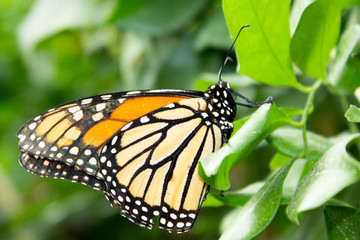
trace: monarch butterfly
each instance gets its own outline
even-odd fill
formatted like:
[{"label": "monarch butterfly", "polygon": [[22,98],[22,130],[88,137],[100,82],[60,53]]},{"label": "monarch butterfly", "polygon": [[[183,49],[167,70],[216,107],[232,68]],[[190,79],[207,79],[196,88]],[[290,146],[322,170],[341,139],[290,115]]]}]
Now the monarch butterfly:
[{"label": "monarch butterfly", "polygon": [[[229,84],[221,80],[222,67],[219,73],[218,84],[210,86],[206,92],[186,90],[157,90],[131,91],[100,95],[81,99],[61,105],[44,112],[28,121],[17,134],[21,151],[19,159],[20,164],[29,171],[43,177],[60,178],[84,184],[103,192],[112,205],[120,205],[122,215],[139,225],[151,229],[154,223],[153,218],[158,217],[159,227],[171,231],[176,227],[178,234],[191,229],[201,206],[209,190],[209,186],[198,176],[197,169],[199,159],[206,156],[220,148],[224,142],[230,137],[236,112],[236,105],[252,107],[273,101],[271,97],[260,103],[251,101],[234,91]],[[233,95],[241,97],[253,106],[235,102]]]}]

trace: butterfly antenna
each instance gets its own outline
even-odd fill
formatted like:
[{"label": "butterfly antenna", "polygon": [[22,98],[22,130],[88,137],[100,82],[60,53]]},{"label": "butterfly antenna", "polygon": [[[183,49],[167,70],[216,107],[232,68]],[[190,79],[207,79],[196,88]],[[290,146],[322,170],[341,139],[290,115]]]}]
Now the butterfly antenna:
[{"label": "butterfly antenna", "polygon": [[232,61],[232,59],[229,55],[233,48],[243,28],[248,27],[249,27],[249,24],[245,24],[247,25],[242,26],[237,34],[237,35],[228,51],[224,62],[223,62],[222,66],[219,71],[218,78],[219,82],[221,79],[222,72],[226,64],[229,60]]}]

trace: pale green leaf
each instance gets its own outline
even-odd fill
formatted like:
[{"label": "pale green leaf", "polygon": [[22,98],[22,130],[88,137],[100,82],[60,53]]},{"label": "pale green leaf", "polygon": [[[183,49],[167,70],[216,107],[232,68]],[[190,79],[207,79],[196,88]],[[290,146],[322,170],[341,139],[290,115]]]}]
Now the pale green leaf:
[{"label": "pale green leaf", "polygon": [[266,182],[256,194],[252,196],[248,202],[242,207],[235,209],[231,221],[225,226],[225,230],[219,239],[223,240],[236,239],[238,240],[243,239],[251,239],[262,231],[273,219],[281,202],[283,184],[294,161],[292,160],[269,179]]},{"label": "pale green leaf", "polygon": [[360,134],[355,134],[344,139],[329,149],[318,162],[314,165],[309,174],[304,177],[300,183],[287,209],[287,213],[290,220],[294,222],[299,223],[298,217],[299,213],[316,208],[320,206],[332,198],[336,194],[348,186],[360,180],[360,163],[350,155],[346,150],[347,145],[352,142],[360,139]]},{"label": "pale green leaf", "polygon": [[[334,60],[331,65],[329,74],[328,79],[329,79],[329,83],[333,86],[333,90],[339,93],[344,94],[352,94],[356,88],[360,86],[360,59],[359,55],[360,45],[360,26],[359,22],[349,20],[349,22],[339,41],[338,45],[336,49],[336,56]],[[350,19],[355,18],[360,18],[360,7],[351,9],[350,14],[351,14]]]},{"label": "pale green leaf", "polygon": [[31,51],[41,41],[57,33],[66,29],[72,29],[90,26],[103,23],[109,18],[112,12],[115,2],[111,1],[102,2],[81,0],[38,0],[36,2],[22,21],[19,26],[18,33],[18,41],[23,51]]},{"label": "pale green leaf", "polygon": [[353,122],[360,122],[360,108],[357,107],[353,105],[350,105],[350,106],[346,113],[345,112],[345,117],[346,117],[348,121]]}]

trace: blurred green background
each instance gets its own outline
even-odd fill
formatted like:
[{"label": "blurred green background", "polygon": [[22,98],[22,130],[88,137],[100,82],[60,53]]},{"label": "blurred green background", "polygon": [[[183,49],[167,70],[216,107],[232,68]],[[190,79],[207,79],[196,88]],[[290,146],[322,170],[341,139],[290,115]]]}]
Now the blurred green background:
[{"label": "blurred green background", "polygon": [[[81,185],[62,180],[44,179],[26,172],[17,162],[19,153],[15,134],[26,121],[45,110],[63,103],[92,95],[138,89],[171,88],[205,90],[207,86],[216,81],[217,73],[232,42],[222,11],[221,0],[186,0],[180,1],[158,0],[149,1],[141,0],[106,1],[94,0],[40,0],[34,1],[12,0],[1,0],[0,8],[0,239],[135,239],[217,239],[221,219],[229,209],[225,207],[213,208],[202,208],[194,228],[185,235],[170,234],[156,227],[151,231],[139,227],[122,217],[118,208],[111,208],[102,193]],[[262,85],[244,76],[234,74],[237,62],[232,62],[225,69],[224,80],[228,81],[241,93],[254,100],[262,101],[270,94],[274,97],[277,105],[283,107],[302,107],[307,96],[293,89],[273,87]],[[314,114],[310,116],[309,129],[326,136],[332,136],[342,131],[346,126],[340,103],[334,100],[326,89],[322,89],[317,96]],[[264,178],[269,172],[268,165],[274,151],[265,144],[261,144],[256,151],[232,171],[231,180],[234,189]],[[296,233],[300,240],[307,233],[310,222],[305,219],[300,228],[288,221],[282,208],[274,220],[258,239],[269,239],[281,236],[286,239]],[[312,224],[313,237],[325,229],[323,219],[315,214],[316,224]],[[250,109],[241,109],[237,112],[242,117],[251,113]],[[306,85],[308,79],[301,79]]]}]

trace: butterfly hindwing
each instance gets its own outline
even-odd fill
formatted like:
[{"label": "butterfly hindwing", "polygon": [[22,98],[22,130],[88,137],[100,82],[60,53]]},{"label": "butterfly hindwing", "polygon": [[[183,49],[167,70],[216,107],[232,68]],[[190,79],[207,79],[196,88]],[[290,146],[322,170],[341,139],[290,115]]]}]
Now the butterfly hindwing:
[{"label": "butterfly hindwing", "polygon": [[106,190],[104,182],[88,174],[81,170],[78,170],[61,162],[45,159],[41,157],[35,156],[25,152],[21,152],[19,159],[21,165],[29,171],[42,177],[58,178],[63,179],[67,179],[74,182],[78,182],[91,187],[97,190],[105,191]]},{"label": "butterfly hindwing", "polygon": [[159,226],[170,231],[176,227],[178,232],[183,232],[188,230],[192,227],[202,202],[205,198],[209,187],[201,180],[197,173],[197,164],[199,159],[221,147],[222,137],[218,138],[221,131],[217,126],[210,123],[209,116],[206,112],[207,104],[202,98],[192,98],[167,105],[129,123],[125,126],[105,144],[101,151],[100,157],[101,167],[109,194],[122,209],[122,214],[137,224],[151,228],[153,224],[153,218],[159,216]]}]

